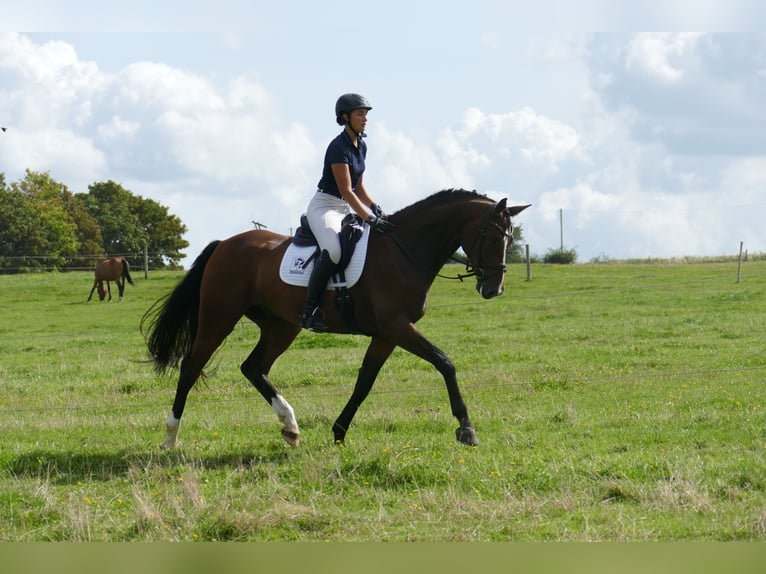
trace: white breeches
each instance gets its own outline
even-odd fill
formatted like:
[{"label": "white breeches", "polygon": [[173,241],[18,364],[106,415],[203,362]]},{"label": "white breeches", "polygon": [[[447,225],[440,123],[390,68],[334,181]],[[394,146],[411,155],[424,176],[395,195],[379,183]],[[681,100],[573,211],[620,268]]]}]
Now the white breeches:
[{"label": "white breeches", "polygon": [[322,192],[316,192],[310,201],[306,212],[310,227],[322,250],[327,250],[332,261],[338,263],[341,257],[341,248],[338,234],[341,229],[341,223],[344,217],[353,211],[348,203],[344,200]]}]

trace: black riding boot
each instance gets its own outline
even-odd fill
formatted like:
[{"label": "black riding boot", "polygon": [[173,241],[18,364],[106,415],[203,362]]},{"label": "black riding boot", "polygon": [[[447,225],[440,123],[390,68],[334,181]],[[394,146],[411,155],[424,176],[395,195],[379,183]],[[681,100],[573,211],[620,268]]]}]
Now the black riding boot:
[{"label": "black riding boot", "polygon": [[328,251],[323,250],[315,262],[309,281],[306,300],[299,322],[302,327],[311,331],[317,332],[321,332],[327,329],[321,308],[321,300],[330,278],[336,266],[330,257]]}]

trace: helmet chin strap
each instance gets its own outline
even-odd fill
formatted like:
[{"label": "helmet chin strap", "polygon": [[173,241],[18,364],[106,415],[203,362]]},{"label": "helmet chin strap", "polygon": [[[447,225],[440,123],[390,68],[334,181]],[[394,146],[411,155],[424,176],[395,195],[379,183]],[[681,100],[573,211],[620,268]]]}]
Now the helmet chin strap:
[{"label": "helmet chin strap", "polygon": [[349,120],[345,120],[344,125],[355,134],[357,138],[366,138],[367,134],[363,132],[357,132],[351,125],[350,118]]}]

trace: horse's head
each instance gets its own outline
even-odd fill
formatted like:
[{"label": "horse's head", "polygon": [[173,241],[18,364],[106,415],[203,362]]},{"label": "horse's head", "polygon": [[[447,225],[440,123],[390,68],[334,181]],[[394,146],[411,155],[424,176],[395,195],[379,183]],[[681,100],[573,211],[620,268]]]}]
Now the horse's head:
[{"label": "horse's head", "polygon": [[506,255],[509,244],[513,241],[513,229],[511,218],[525,209],[530,205],[506,207],[507,200],[503,199],[488,208],[478,222],[478,226],[473,230],[474,238],[463,244],[463,248],[468,257],[469,262],[468,269],[474,273],[477,279],[476,290],[486,299],[501,295],[504,289],[504,280]]},{"label": "horse's head", "polygon": [[105,298],[107,292],[102,281],[98,281],[97,285],[97,289],[99,297],[99,298],[102,302]]}]

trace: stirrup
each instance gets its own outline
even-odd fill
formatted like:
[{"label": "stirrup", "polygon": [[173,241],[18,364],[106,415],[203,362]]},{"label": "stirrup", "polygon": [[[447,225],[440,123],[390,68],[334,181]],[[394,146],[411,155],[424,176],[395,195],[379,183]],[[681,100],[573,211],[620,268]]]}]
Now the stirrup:
[{"label": "stirrup", "polygon": [[299,320],[301,327],[313,332],[323,332],[327,330],[327,326],[324,322],[324,314],[321,308],[317,307],[309,313],[303,313]]}]

